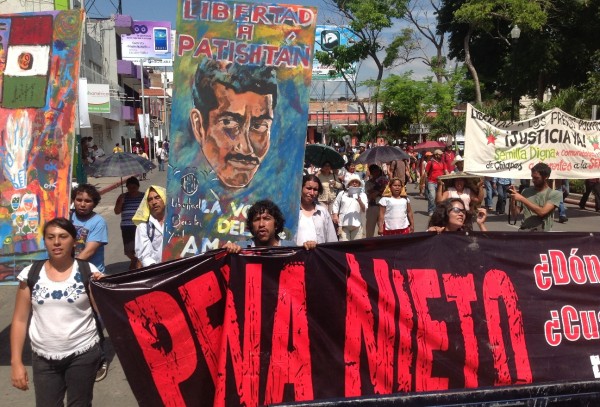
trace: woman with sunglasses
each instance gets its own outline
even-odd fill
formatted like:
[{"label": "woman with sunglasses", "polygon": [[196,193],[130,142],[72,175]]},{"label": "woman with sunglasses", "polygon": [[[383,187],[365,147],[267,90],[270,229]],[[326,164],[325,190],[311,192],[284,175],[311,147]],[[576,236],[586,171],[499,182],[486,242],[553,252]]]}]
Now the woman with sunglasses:
[{"label": "woman with sunglasses", "polygon": [[[427,231],[431,231],[439,233],[444,232],[469,231],[473,231],[473,221],[471,212],[467,210],[463,201],[458,198],[451,198],[443,201],[437,205],[429,223]],[[481,231],[488,231],[485,222],[487,215],[486,210],[482,208],[478,208],[476,221]]]}]

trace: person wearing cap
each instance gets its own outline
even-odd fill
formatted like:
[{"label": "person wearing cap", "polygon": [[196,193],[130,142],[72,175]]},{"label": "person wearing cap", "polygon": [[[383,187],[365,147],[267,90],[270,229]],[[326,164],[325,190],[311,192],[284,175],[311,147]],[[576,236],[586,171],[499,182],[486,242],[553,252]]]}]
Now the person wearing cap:
[{"label": "person wearing cap", "polygon": [[447,145],[444,149],[442,156],[442,160],[446,166],[448,172],[450,173],[454,172],[454,166],[455,168],[454,160],[457,155],[452,149],[451,145]]},{"label": "person wearing cap", "polygon": [[443,153],[439,148],[433,151],[433,156],[428,162],[425,170],[427,177],[427,187],[428,209],[428,216],[432,215],[436,206],[436,198],[438,186],[438,178],[440,175],[449,174],[445,164],[442,160]]},{"label": "person wearing cap", "polygon": [[334,223],[338,223],[340,227],[340,241],[346,241],[358,239],[362,236],[362,232],[363,226],[361,221],[362,215],[366,213],[368,206],[368,202],[367,195],[361,191],[361,181],[358,174],[353,174],[348,179],[346,185],[346,191],[341,191],[336,198],[333,205],[333,213],[332,217]]},{"label": "person wearing cap", "polygon": [[133,154],[137,154],[142,150],[141,145],[139,141],[137,141],[133,147],[132,150]]},{"label": "person wearing cap", "polygon": [[454,172],[457,173],[464,172],[464,159],[458,153],[452,162],[452,163],[454,166]]}]

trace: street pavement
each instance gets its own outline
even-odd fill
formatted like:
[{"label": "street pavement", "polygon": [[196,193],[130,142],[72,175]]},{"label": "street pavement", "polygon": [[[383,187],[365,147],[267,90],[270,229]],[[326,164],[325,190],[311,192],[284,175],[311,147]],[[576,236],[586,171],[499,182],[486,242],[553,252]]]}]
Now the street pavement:
[{"label": "street pavement", "polygon": [[[0,286],[0,396],[4,406],[31,406],[35,405],[31,368],[31,360],[28,348],[24,353],[24,360],[30,375],[30,390],[25,392],[13,388],[10,379],[10,356],[9,339],[10,323],[14,306],[15,286]],[[109,274],[127,270],[129,261],[123,253],[123,249],[119,226],[120,216],[114,214],[113,208],[117,198],[121,192],[121,178],[107,177],[105,178],[91,178],[87,180],[102,192],[102,200],[95,210],[107,220],[109,235],[109,243],[105,249],[105,262]],[[133,406],[137,405],[118,359],[114,353],[108,336],[106,346],[110,364],[107,378],[97,383],[94,389],[94,405],[102,407],[117,406]],[[574,195],[567,205],[567,214],[569,221],[563,224],[555,223],[554,232],[598,232],[600,224],[599,219],[600,214],[590,209],[582,210],[577,206],[578,198]],[[407,187],[415,217],[415,231],[426,231],[428,219],[426,199],[418,197],[417,188],[413,183]],[[489,231],[516,231],[518,227],[508,224],[506,215],[489,214],[487,224]],[[166,186],[166,173],[155,170],[147,174],[148,180],[140,180],[142,192],[152,184]],[[555,220],[559,219],[556,213]]]}]

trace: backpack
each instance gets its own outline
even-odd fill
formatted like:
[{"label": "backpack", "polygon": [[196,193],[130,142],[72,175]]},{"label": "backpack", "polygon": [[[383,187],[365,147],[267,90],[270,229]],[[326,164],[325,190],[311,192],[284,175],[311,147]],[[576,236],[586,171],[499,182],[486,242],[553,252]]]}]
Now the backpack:
[{"label": "backpack", "polygon": [[[96,326],[101,343],[104,341],[104,336],[101,324],[98,315],[91,302],[91,298],[89,288],[89,283],[91,275],[91,269],[88,261],[78,259],[74,259],[77,261],[79,270],[85,290],[91,305]],[[27,284],[30,290],[30,294],[32,293],[35,285],[39,279],[40,272],[46,260],[38,260],[33,262],[27,278]]]}]

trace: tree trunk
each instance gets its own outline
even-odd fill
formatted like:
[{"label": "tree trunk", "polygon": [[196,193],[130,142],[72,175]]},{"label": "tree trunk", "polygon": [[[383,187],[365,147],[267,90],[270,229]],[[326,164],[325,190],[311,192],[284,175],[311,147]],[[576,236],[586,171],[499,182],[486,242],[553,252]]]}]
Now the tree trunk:
[{"label": "tree trunk", "polygon": [[475,87],[476,104],[480,105],[482,103],[481,90],[477,72],[472,62],[470,52],[470,40],[472,33],[473,29],[472,25],[470,25],[467,33],[464,38],[463,43],[465,55],[465,63],[473,79]]}]

